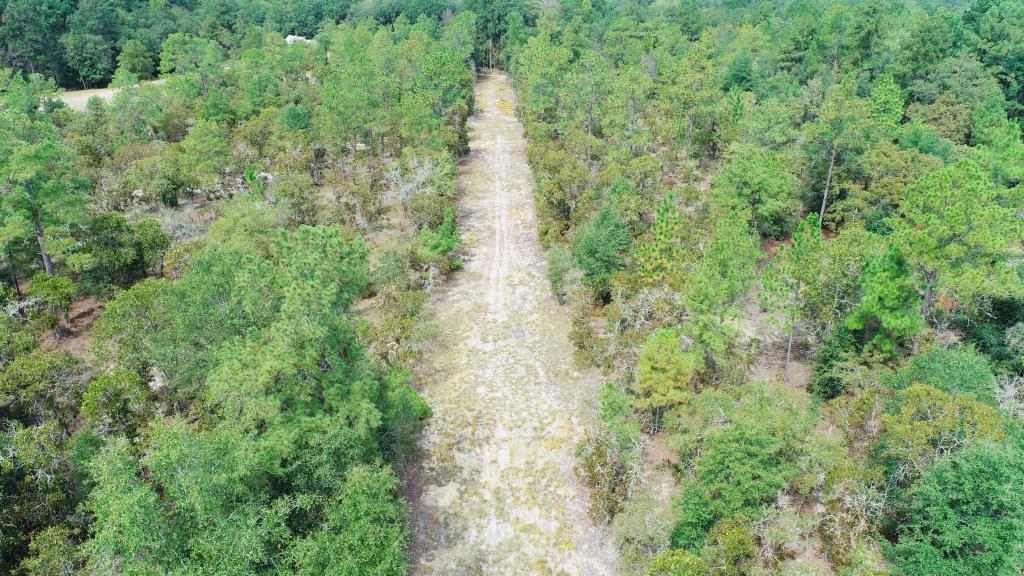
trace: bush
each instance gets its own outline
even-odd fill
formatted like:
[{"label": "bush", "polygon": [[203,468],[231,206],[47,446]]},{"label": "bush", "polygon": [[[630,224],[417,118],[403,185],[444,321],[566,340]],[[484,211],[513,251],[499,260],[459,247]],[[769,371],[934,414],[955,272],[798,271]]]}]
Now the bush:
[{"label": "bush", "polygon": [[665,550],[653,559],[647,571],[647,576],[705,576],[708,572],[707,564],[698,555],[686,550]]},{"label": "bush", "polygon": [[455,221],[455,214],[453,210],[447,209],[444,214],[443,222],[435,229],[424,228],[420,232],[420,241],[421,245],[417,253],[419,258],[423,262],[428,262],[436,257],[447,256],[460,245],[460,233]]},{"label": "bush", "polygon": [[1012,353],[1014,361],[1019,365],[1024,359],[1024,322],[1018,322],[1005,331],[1003,339],[1008,350]]},{"label": "bush", "polygon": [[986,357],[970,347],[961,346],[947,349],[936,347],[914,357],[910,361],[886,381],[888,385],[897,390],[904,390],[917,381],[949,393],[968,394],[987,404],[995,405],[997,384]]},{"label": "bush", "polygon": [[599,523],[606,522],[618,514],[629,492],[629,469],[626,463],[626,456],[610,434],[605,431],[599,431],[590,435],[580,446],[577,456],[581,478],[590,489],[590,515]]},{"label": "bush", "polygon": [[738,515],[753,518],[759,517],[763,506],[773,500],[780,489],[796,476],[797,470],[790,458],[785,453],[786,444],[760,425],[743,423],[737,423],[708,433],[702,450],[693,463],[693,477],[683,488],[680,499],[681,515],[673,533],[673,545],[699,550],[716,522]]},{"label": "bush", "polygon": [[546,275],[551,287],[552,293],[560,303],[564,303],[567,292],[567,284],[570,274],[573,269],[573,264],[572,257],[568,249],[563,245],[557,244],[552,246],[548,249],[547,256]]},{"label": "bush", "polygon": [[401,290],[408,289],[411,285],[409,274],[411,262],[410,249],[403,243],[396,247],[384,250],[377,258],[371,270],[372,285],[375,292],[379,292],[389,285]]},{"label": "bush", "polygon": [[452,202],[441,197],[433,192],[418,192],[411,195],[406,202],[406,208],[410,217],[417,228],[436,227],[443,223],[446,213],[452,209]]},{"label": "bush", "polygon": [[939,462],[908,490],[899,516],[904,519],[896,531],[894,544],[886,544],[886,554],[896,576],[1019,576],[1024,566],[1024,498],[1024,465],[1018,452],[1009,448],[986,444],[977,444]]},{"label": "bush", "polygon": [[754,564],[758,551],[749,521],[743,515],[737,515],[719,523],[712,532],[708,549],[704,553],[712,567],[712,573],[718,576],[746,576]]},{"label": "bush", "polygon": [[623,563],[635,573],[643,573],[644,569],[655,555],[669,547],[672,526],[674,521],[671,505],[657,495],[649,486],[638,490],[625,501],[620,512],[615,517],[611,526],[615,543],[620,552]]}]

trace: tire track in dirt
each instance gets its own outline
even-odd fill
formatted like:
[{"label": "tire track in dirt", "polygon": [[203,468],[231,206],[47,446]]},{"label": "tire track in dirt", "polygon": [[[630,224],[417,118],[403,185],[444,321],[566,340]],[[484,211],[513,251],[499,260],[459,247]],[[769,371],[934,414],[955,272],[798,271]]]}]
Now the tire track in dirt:
[{"label": "tire track in dirt", "polygon": [[477,113],[470,119],[471,154],[460,170],[462,226],[467,253],[464,269],[432,299],[430,307],[438,330],[419,372],[433,415],[422,437],[423,461],[417,481],[421,494],[413,494],[415,573],[422,575],[597,576],[614,574],[615,555],[602,532],[587,518],[585,496],[574,475],[574,451],[596,407],[599,374],[573,368],[567,313],[554,302],[544,275],[544,257],[538,240],[532,176],[526,163],[524,130],[513,113],[514,94],[505,75],[491,71],[476,86]]}]

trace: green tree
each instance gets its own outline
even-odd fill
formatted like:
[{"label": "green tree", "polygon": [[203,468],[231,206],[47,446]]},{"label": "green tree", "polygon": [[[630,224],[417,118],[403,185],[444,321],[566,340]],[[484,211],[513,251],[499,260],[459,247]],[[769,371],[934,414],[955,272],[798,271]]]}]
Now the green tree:
[{"label": "green tree", "polygon": [[873,84],[868,104],[868,108],[873,122],[881,129],[883,134],[893,135],[903,119],[905,103],[905,95],[891,75],[884,75]]},{"label": "green tree", "polygon": [[5,3],[0,24],[0,33],[6,54],[4,61],[6,66],[9,61],[22,71],[37,73],[52,77],[62,84],[68,80],[63,47],[53,40],[60,37],[67,28],[66,19],[74,9],[74,4],[63,0],[45,0],[41,2],[33,0],[12,0]]},{"label": "green tree", "polygon": [[70,430],[76,416],[82,395],[81,366],[70,354],[63,352],[47,352],[36,349],[9,362],[0,373],[0,409],[6,419],[36,426],[49,421],[59,424],[64,431]]},{"label": "green tree", "polygon": [[148,48],[140,41],[136,39],[129,39],[123,45],[120,52],[117,57],[118,69],[123,69],[135,75],[141,79],[152,79],[155,69],[153,58]]},{"label": "green tree", "polygon": [[94,34],[72,32],[60,38],[60,42],[64,48],[66,61],[77,72],[80,82],[87,87],[101,84],[109,79],[114,69],[113,58],[113,50],[109,41],[104,37]]},{"label": "green tree", "polygon": [[964,394],[950,394],[925,384],[913,384],[898,395],[898,409],[882,415],[883,434],[879,442],[879,452],[890,469],[891,477],[902,485],[908,484],[932,466],[935,461],[977,441],[998,441],[1004,439],[1003,420],[997,411]]},{"label": "green tree", "polygon": [[856,96],[856,87],[852,77],[848,77],[834,85],[818,111],[816,120],[806,124],[808,150],[811,156],[816,181],[821,182],[823,188],[819,213],[819,227],[823,224],[837,164],[845,163],[864,146],[865,138],[866,120],[870,118],[868,103]]},{"label": "green tree", "polygon": [[713,111],[720,96],[717,83],[713,54],[716,48],[717,38],[713,31],[707,30],[692,44],[684,55],[673,63],[667,72],[668,84],[665,89],[665,104],[670,107],[670,116],[680,115],[679,119],[673,119],[671,128],[676,130],[676,142],[682,144],[681,159],[688,160],[693,152],[695,140],[708,140],[711,128]]},{"label": "green tree", "polygon": [[1015,116],[1019,116],[1024,108],[1024,49],[1022,45],[1024,39],[1021,30],[1024,25],[1024,9],[1016,2],[1005,0],[979,0],[972,3],[969,9],[963,14],[963,19],[969,41],[982,61],[993,73],[999,79],[1007,100],[1011,105]]},{"label": "green tree", "polygon": [[230,148],[228,144],[226,131],[217,123],[207,120],[201,120],[190,129],[186,138],[182,142],[181,168],[195,175],[201,186],[208,190],[218,190],[225,171],[231,168]]},{"label": "green tree", "polygon": [[579,267],[583,270],[585,278],[597,294],[604,296],[608,294],[610,277],[627,266],[626,255],[633,244],[627,226],[620,217],[612,208],[605,206],[600,209],[588,223],[578,229],[572,243],[573,256]]},{"label": "green tree", "polygon": [[713,431],[706,438],[703,449],[694,462],[694,477],[682,486],[678,503],[683,511],[674,529],[673,543],[677,546],[699,551],[713,526],[718,522],[738,514],[751,518],[759,517],[763,505],[774,499],[778,492],[797,472],[785,451],[785,444],[763,427],[753,423],[742,422]]},{"label": "green tree", "polygon": [[894,355],[896,347],[923,328],[920,313],[920,298],[905,259],[899,252],[891,249],[883,255],[869,261],[860,280],[862,292],[858,305],[846,321],[847,328],[873,335],[867,346],[868,350],[890,356]]},{"label": "green tree", "polygon": [[213,40],[198,38],[186,33],[176,32],[166,38],[162,44],[159,61],[159,70],[161,74],[185,74],[194,73],[198,75],[202,92],[206,93],[208,78],[224,59],[224,55],[219,45]]},{"label": "green tree", "polygon": [[404,547],[408,539],[405,523],[406,515],[397,491],[398,481],[391,469],[379,466],[365,465],[352,468],[347,473],[341,490],[336,499],[327,505],[325,521],[317,531],[294,545],[292,556],[297,575],[312,576],[330,572],[344,575],[371,574],[381,576],[403,576],[407,569]]},{"label": "green tree", "polygon": [[536,122],[552,123],[557,116],[558,90],[572,56],[569,50],[553,42],[550,34],[546,29],[537,34],[528,38],[525,45],[519,52],[512,70],[517,86],[524,99],[525,120],[529,124]]},{"label": "green tree", "polygon": [[816,261],[820,256],[822,241],[820,229],[816,217],[812,214],[800,222],[792,236],[792,244],[781,247],[771,265],[762,276],[762,291],[759,295],[764,305],[771,309],[782,313],[781,323],[788,335],[787,350],[784,368],[784,379],[788,374],[788,370],[792,355],[792,347],[797,324],[801,317],[807,310],[808,293],[812,287],[816,270]]},{"label": "green tree", "polygon": [[40,114],[41,88],[16,76],[1,95],[5,101],[0,113],[0,189],[4,193],[0,197],[0,216],[4,229],[26,230],[35,236],[44,269],[51,275],[56,274],[56,267],[50,252],[47,248],[48,232],[81,219],[84,212],[84,197],[71,186],[71,166],[72,156],[48,116]]},{"label": "green tree", "polygon": [[907,259],[922,287],[921,318],[927,322],[933,321],[939,298],[948,299],[961,307],[970,308],[981,295],[1019,295],[1024,287],[1016,272],[1006,263],[1015,252],[1014,246],[1021,240],[1024,229],[1008,194],[993,185],[977,165],[969,161],[962,161],[924,176],[908,188],[906,196],[898,214],[888,220],[892,231],[892,243]]},{"label": "green tree", "polygon": [[923,383],[948,393],[969,395],[989,405],[996,405],[997,381],[992,372],[989,359],[968,345],[949,348],[933,347],[913,357],[896,372],[886,379],[886,385],[899,391],[905,389],[916,383]]},{"label": "green tree", "polygon": [[989,129],[1000,124],[1006,117],[1006,103],[998,81],[985,66],[972,55],[966,53],[950,57],[936,65],[926,77],[918,79],[911,84],[910,92],[914,99],[924,103],[935,103],[944,95],[948,95],[953,102],[963,105],[970,109],[971,119],[971,142],[985,142]]},{"label": "green tree", "polygon": [[79,290],[78,286],[70,279],[66,277],[51,276],[41,271],[34,276],[27,292],[27,296],[41,300],[55,317],[63,317],[64,321],[68,321],[72,300]]},{"label": "green tree", "polygon": [[149,411],[149,398],[148,391],[143,380],[137,373],[125,371],[116,371],[91,380],[83,396],[81,413],[87,423],[99,434],[113,436],[123,435],[128,438],[136,438],[146,422]]},{"label": "green tree", "polygon": [[782,154],[760,146],[740,143],[732,146],[713,189],[716,196],[722,204],[749,207],[753,225],[762,236],[781,239],[791,232],[797,221],[800,208],[798,197],[798,180],[788,167],[791,163]]},{"label": "green tree", "polygon": [[693,394],[697,392],[697,376],[704,367],[702,351],[693,349],[692,344],[688,344],[678,328],[662,328],[655,331],[645,340],[637,361],[635,384],[635,391],[638,397],[633,402],[638,409],[654,411],[655,417],[654,430],[660,428],[660,416],[664,409],[684,402]]},{"label": "green tree", "polygon": [[979,443],[940,461],[909,489],[899,511],[904,519],[897,528],[894,544],[886,544],[886,554],[895,573],[899,576],[926,574],[938,576],[965,576],[975,574],[989,574],[995,576],[1016,576],[1024,567],[1024,552],[1019,544],[1024,540],[1024,493],[1017,489],[1024,481],[1024,470],[1019,453],[1010,447]]},{"label": "green tree", "polygon": [[79,556],[70,530],[66,525],[60,524],[44,529],[33,535],[29,547],[29,556],[22,561],[19,567],[19,571],[27,576],[44,576],[69,575],[74,573],[79,563]]},{"label": "green tree", "polygon": [[661,201],[655,209],[654,221],[650,228],[650,238],[636,246],[633,256],[637,263],[637,273],[642,282],[650,284],[665,284],[669,286],[677,286],[681,284],[687,246],[686,226],[676,204],[676,198],[670,195]]}]

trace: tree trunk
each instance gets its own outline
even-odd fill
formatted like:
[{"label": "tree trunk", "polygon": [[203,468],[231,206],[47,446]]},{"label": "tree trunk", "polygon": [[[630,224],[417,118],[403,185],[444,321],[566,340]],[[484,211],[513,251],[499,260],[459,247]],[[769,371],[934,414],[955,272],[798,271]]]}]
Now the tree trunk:
[{"label": "tree trunk", "polygon": [[686,145],[684,151],[684,161],[688,161],[690,157],[690,150],[692,146],[693,135],[695,122],[693,115],[688,116],[687,128],[686,141]]},{"label": "tree trunk", "polygon": [[934,308],[934,302],[935,296],[934,291],[936,279],[936,273],[932,271],[929,271],[924,273],[925,281],[925,291],[923,296],[922,309],[922,319],[927,324]]},{"label": "tree trunk", "polygon": [[36,237],[45,271],[52,276],[56,274],[54,264],[51,257],[46,250],[44,235],[41,223],[35,217],[34,226],[34,232]]},{"label": "tree trunk", "polygon": [[14,288],[19,299],[23,299],[24,297],[20,289],[19,280],[16,272],[15,263],[13,255],[8,246],[7,253],[7,257],[10,268],[10,280]]},{"label": "tree trunk", "polygon": [[791,356],[795,330],[795,323],[791,323],[789,333],[787,349],[784,367],[783,380],[788,382],[788,370],[791,360]]},{"label": "tree trunk", "polygon": [[[925,289],[922,300],[921,313],[925,326],[929,326],[929,319],[932,315],[934,307],[936,275],[935,271],[924,271],[925,285]],[[918,341],[915,337],[911,352],[915,355],[918,351]]]},{"label": "tree trunk", "polygon": [[819,229],[823,227],[824,214],[826,210],[830,185],[833,173],[835,159],[837,154],[837,145],[833,142],[832,147],[826,181],[821,205],[819,215]]},{"label": "tree trunk", "polygon": [[[792,348],[794,339],[796,319],[797,314],[794,306],[791,310],[790,319],[790,323],[786,356],[784,366],[783,380],[788,382],[788,371],[791,360]],[[794,301],[797,301],[802,287],[802,282],[798,281],[797,284],[794,295]]]},{"label": "tree trunk", "polygon": [[138,272],[140,275],[140,279],[144,279],[148,277],[144,255],[144,251],[140,242],[137,246],[136,261]]}]

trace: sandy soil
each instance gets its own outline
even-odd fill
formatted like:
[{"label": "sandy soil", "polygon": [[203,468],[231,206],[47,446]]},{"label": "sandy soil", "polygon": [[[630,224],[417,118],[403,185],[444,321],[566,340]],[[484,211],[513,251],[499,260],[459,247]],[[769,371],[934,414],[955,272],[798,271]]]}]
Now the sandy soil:
[{"label": "sandy soil", "polygon": [[85,296],[74,301],[71,306],[66,323],[62,317],[59,337],[52,331],[47,331],[41,343],[41,348],[48,351],[61,350],[66,351],[81,359],[86,359],[91,345],[90,327],[99,318],[103,308],[101,302],[90,296]]},{"label": "sandy soil", "polygon": [[[60,99],[69,107],[78,111],[84,111],[89,100],[94,96],[106,101],[110,102],[119,89],[109,88],[102,88],[70,91],[66,91],[61,94]],[[163,78],[146,83],[159,84],[164,82]]]},{"label": "sandy soil", "polygon": [[467,255],[464,270],[434,296],[430,306],[438,334],[419,373],[433,415],[423,436],[423,468],[413,477],[413,500],[415,573],[422,575],[597,576],[614,573],[615,556],[601,531],[590,523],[585,512],[585,495],[574,474],[574,451],[595,408],[599,375],[574,369],[566,313],[554,301],[544,276],[544,258],[537,237],[532,175],[526,162],[523,129],[514,114],[514,94],[505,75],[488,70],[476,87],[477,114],[470,120],[471,154],[460,170],[462,226]]}]

